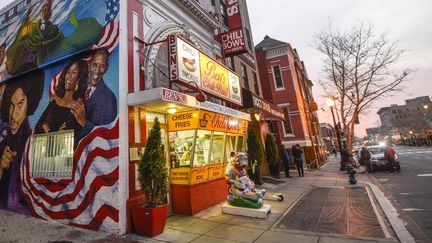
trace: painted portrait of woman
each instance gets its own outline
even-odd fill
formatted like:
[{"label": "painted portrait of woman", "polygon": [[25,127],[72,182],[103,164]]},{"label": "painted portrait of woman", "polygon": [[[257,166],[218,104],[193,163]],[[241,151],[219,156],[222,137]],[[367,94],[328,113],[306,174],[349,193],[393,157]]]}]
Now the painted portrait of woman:
[{"label": "painted portrait of woman", "polygon": [[37,123],[35,127],[35,134],[55,132],[62,130],[68,130],[72,129],[76,131],[82,128],[76,120],[70,109],[72,102],[79,99],[83,100],[87,86],[88,66],[83,60],[76,60],[69,63],[63,70],[60,76],[59,83],[55,94],[49,99],[51,100]]}]

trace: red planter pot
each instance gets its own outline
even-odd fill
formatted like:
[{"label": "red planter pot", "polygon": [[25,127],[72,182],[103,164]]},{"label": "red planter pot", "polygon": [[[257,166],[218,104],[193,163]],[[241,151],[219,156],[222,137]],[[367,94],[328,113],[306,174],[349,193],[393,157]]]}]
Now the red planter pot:
[{"label": "red planter pot", "polygon": [[132,208],[132,218],[134,227],[137,234],[152,237],[156,236],[163,233],[167,217],[168,209],[168,205],[164,204],[155,208],[148,208],[144,206],[137,206]]}]

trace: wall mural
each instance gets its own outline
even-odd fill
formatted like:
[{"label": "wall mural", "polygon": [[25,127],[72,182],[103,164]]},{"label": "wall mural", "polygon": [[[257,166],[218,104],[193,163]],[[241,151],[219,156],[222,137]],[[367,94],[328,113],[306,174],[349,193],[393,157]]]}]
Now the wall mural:
[{"label": "wall mural", "polygon": [[118,23],[119,0],[95,0],[89,1],[67,0],[24,0],[0,17],[0,72],[0,208],[49,220],[55,220],[81,227],[114,232],[118,231],[119,206],[118,201],[118,139],[119,135],[118,112],[118,40],[119,30]]}]

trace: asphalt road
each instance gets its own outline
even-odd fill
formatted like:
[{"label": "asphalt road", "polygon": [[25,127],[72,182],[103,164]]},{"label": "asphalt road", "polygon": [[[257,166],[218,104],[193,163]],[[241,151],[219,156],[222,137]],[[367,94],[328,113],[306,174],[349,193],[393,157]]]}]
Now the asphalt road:
[{"label": "asphalt road", "polygon": [[[432,147],[407,147],[401,146],[396,148],[401,168],[401,172],[392,174],[389,172],[378,172],[374,173],[375,177],[379,180],[386,190],[395,201],[403,212],[401,216],[407,218],[407,228],[412,231],[411,234],[420,242],[432,242]],[[424,233],[418,231],[418,226]],[[426,240],[425,235],[430,238]],[[411,219],[411,226],[409,228]]]}]

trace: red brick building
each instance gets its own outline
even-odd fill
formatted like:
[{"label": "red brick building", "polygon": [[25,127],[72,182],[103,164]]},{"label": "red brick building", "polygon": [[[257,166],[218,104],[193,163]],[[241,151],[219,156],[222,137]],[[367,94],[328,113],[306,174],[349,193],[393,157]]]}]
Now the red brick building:
[{"label": "red brick building", "polygon": [[295,144],[299,144],[304,149],[305,161],[312,166],[316,166],[316,159],[322,161],[320,154],[318,123],[316,111],[316,106],[312,94],[312,82],[308,77],[306,69],[297,52],[290,44],[265,36],[264,40],[259,43],[255,48],[261,84],[263,91],[264,98],[282,108],[285,115],[285,122],[270,122],[269,126],[279,144],[289,148]]}]

